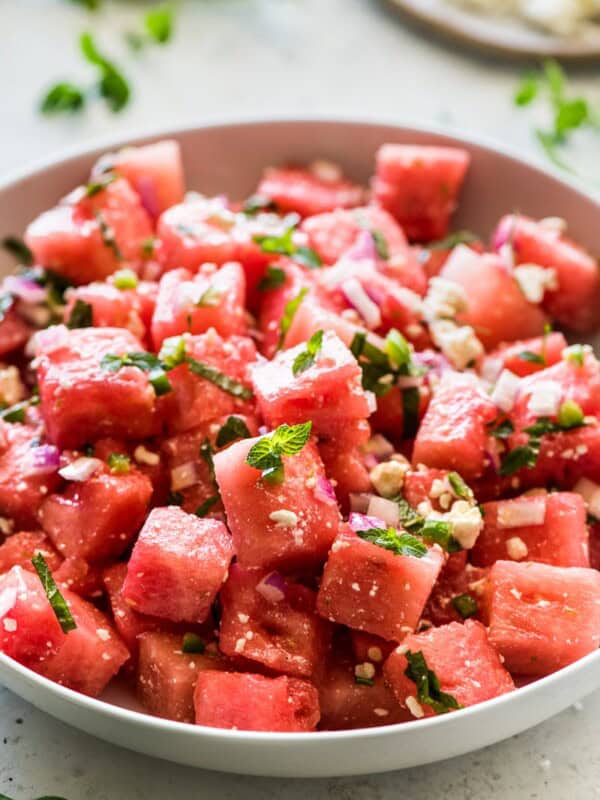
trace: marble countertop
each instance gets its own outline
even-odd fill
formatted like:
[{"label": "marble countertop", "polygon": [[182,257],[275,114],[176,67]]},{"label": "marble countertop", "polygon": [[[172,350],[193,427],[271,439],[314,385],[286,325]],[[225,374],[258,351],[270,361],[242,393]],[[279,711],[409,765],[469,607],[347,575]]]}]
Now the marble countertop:
[{"label": "marble countertop", "polygon": [[[0,176],[75,146],[150,129],[196,123],[226,115],[322,114],[376,116],[440,125],[495,140],[535,160],[544,161],[532,136],[533,125],[543,122],[543,110],[516,112],[510,100],[521,69],[517,65],[472,55],[433,40],[382,11],[376,0],[189,0],[182,2],[176,39],[166,48],[153,48],[133,58],[122,42],[121,32],[139,25],[142,3],[106,2],[103,13],[93,16],[66,0],[0,0],[0,16],[4,33],[0,59]],[[0,689],[0,792],[16,800],[55,794],[71,800],[154,800],[200,796],[209,800],[301,800],[309,793],[314,800],[389,800],[401,796],[415,800],[542,800],[600,798],[599,693],[531,731],[483,751],[437,765],[372,777],[309,781],[251,778],[198,771],[150,759],[109,745],[74,730],[33,709],[6,690]],[[120,62],[132,79],[134,97],[130,109],[116,117],[97,104],[79,118],[48,120],[36,114],[35,105],[44,88],[58,78],[87,81],[92,76],[77,54],[76,35],[88,27],[98,34],[98,42]],[[573,90],[599,99],[598,69],[588,68],[572,74]],[[577,144],[577,159],[584,169],[599,170],[598,142],[582,136]]]}]

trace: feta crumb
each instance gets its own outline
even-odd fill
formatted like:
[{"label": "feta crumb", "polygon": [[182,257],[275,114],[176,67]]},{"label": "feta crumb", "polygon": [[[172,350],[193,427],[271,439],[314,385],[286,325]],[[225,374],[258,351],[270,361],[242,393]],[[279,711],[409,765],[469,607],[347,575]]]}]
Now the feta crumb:
[{"label": "feta crumb", "polygon": [[340,166],[331,161],[320,159],[311,163],[309,167],[310,172],[319,180],[325,183],[335,183],[341,180],[343,176]]},{"label": "feta crumb", "polygon": [[521,290],[528,302],[535,304],[541,303],[544,297],[546,290],[555,290],[558,286],[556,273],[555,269],[542,267],[535,264],[521,264],[515,268],[513,273]]},{"label": "feta crumb", "polygon": [[25,395],[25,388],[21,380],[19,370],[14,366],[3,366],[0,370],[0,400],[8,406],[11,406],[23,399]]},{"label": "feta crumb", "polygon": [[525,559],[528,555],[528,548],[524,541],[519,537],[512,537],[506,541],[506,548],[508,556],[513,560],[519,561]]},{"label": "feta crumb", "polygon": [[562,387],[555,381],[544,380],[535,384],[528,401],[528,410],[538,417],[549,416],[555,416],[558,412],[562,396]]},{"label": "feta crumb", "polygon": [[150,466],[157,466],[160,462],[160,455],[149,450],[142,445],[135,448],[133,455],[136,462]]},{"label": "feta crumb", "polygon": [[374,646],[368,648],[367,653],[370,660],[376,663],[380,663],[383,659],[383,655],[382,650],[378,647]]},{"label": "feta crumb", "polygon": [[244,613],[239,612],[237,616],[238,616],[238,620],[243,624],[247,623],[249,620],[249,615]]},{"label": "feta crumb", "polygon": [[4,517],[0,517],[0,532],[6,536],[12,534],[14,530],[14,520]]},{"label": "feta crumb", "polygon": [[360,587],[359,583],[355,582],[354,581],[351,585],[352,590],[356,592],[358,592],[360,591]]},{"label": "feta crumb", "polygon": [[435,275],[430,281],[427,293],[422,305],[424,318],[430,323],[443,319],[454,319],[458,313],[468,310],[468,302],[466,294],[462,286],[454,282]]},{"label": "feta crumb", "polygon": [[504,369],[501,373],[494,387],[491,397],[492,402],[501,410],[508,414],[513,408],[520,384],[520,378],[509,370]]},{"label": "feta crumb", "polygon": [[393,460],[376,465],[371,471],[369,475],[371,481],[378,494],[385,498],[390,498],[398,495],[403,485],[405,476],[410,468],[409,462],[404,463],[396,460]]},{"label": "feta crumb", "polygon": [[298,523],[298,516],[292,511],[285,509],[281,509],[273,512],[268,517],[277,524],[277,527],[290,528],[296,527]]},{"label": "feta crumb", "polygon": [[364,662],[364,663],[356,665],[354,671],[356,677],[368,680],[372,680],[374,677],[376,672],[373,664],[369,662]]},{"label": "feta crumb", "polygon": [[484,353],[484,349],[473,328],[469,325],[460,326],[449,320],[438,320],[430,325],[430,332],[435,343],[454,366],[460,370],[464,369]]},{"label": "feta crumb", "polygon": [[246,643],[246,639],[244,638],[240,638],[236,641],[234,649],[236,653],[239,653],[243,651],[245,647]]},{"label": "feta crumb", "polygon": [[464,500],[458,500],[452,506],[446,517],[447,521],[451,523],[452,527],[452,534],[459,543],[463,549],[471,549],[474,545],[484,525],[484,520],[478,507],[469,503]]},{"label": "feta crumb", "polygon": [[6,632],[15,632],[17,629],[17,621],[12,618],[5,617],[3,620],[3,626]]},{"label": "feta crumb", "polygon": [[389,715],[389,710],[381,708],[374,708],[373,711],[376,716],[380,717],[384,717]]},{"label": "feta crumb", "polygon": [[595,517],[600,518],[600,485],[586,478],[581,478],[574,486],[573,491],[580,495],[583,499],[590,514]]},{"label": "feta crumb", "polygon": [[104,628],[98,628],[97,630],[96,628],[96,633],[99,639],[103,641],[108,641],[111,637],[110,631]]},{"label": "feta crumb", "polygon": [[419,719],[424,717],[425,713],[422,707],[418,701],[415,696],[408,696],[405,701],[407,707],[410,712],[415,718]]}]

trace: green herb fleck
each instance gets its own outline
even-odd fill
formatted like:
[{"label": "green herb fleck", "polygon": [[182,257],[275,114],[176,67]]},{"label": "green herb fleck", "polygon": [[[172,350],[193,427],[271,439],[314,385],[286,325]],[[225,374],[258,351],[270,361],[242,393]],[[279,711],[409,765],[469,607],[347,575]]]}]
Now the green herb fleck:
[{"label": "green herb fleck", "polygon": [[358,685],[370,687],[374,687],[374,681],[373,679],[355,675],[354,682]]},{"label": "green herb fleck", "polygon": [[261,437],[250,449],[246,458],[246,463],[250,466],[261,471],[261,478],[274,482],[282,482],[284,471],[283,456],[292,456],[300,453],[308,441],[311,433],[312,421],[290,426],[285,424],[281,425],[271,434]]},{"label": "green herb fleck", "polygon": [[220,498],[218,494],[209,497],[202,503],[198,507],[195,511],[195,515],[201,518],[205,518],[213,506],[219,502]]},{"label": "green herb fleck", "polygon": [[427,548],[423,542],[409,533],[400,533],[392,527],[387,529],[379,528],[373,528],[361,531],[357,531],[357,535],[362,539],[392,552],[395,555],[422,558],[427,552]]},{"label": "green herb fleck", "polygon": [[453,471],[448,474],[447,478],[454,493],[458,498],[464,499],[469,501],[473,499],[473,492],[460,475],[459,473]]},{"label": "green herb fleck", "polygon": [[293,233],[296,226],[290,226],[281,236],[265,235],[258,235],[254,236],[254,240],[261,248],[266,253],[284,255],[290,257],[295,261],[311,269],[319,268],[323,263],[316,251],[307,246],[297,246],[293,240]]},{"label": "green herb fleck", "polygon": [[258,283],[258,290],[262,292],[270,291],[284,285],[286,280],[286,274],[284,270],[278,267],[268,266],[264,275]]},{"label": "green herb fleck", "polygon": [[585,350],[582,344],[577,344],[568,347],[563,351],[563,355],[567,360],[567,361],[580,367],[584,365]]},{"label": "green herb fleck", "polygon": [[30,401],[22,401],[0,411],[0,418],[6,422],[13,423],[24,423],[26,418],[26,412],[30,404]]},{"label": "green herb fleck", "polygon": [[478,603],[470,594],[462,594],[452,598],[452,605],[457,612],[463,619],[467,619],[476,615],[478,611]]},{"label": "green herb fleck", "polygon": [[146,13],[145,20],[145,27],[148,34],[157,44],[165,44],[171,39],[173,31],[173,9],[171,5],[167,4],[162,4],[157,7],[150,10]]},{"label": "green herb fleck", "polygon": [[452,233],[444,238],[427,244],[426,250],[431,251],[442,251],[451,250],[461,244],[467,245],[480,240],[479,237],[471,231],[465,230],[461,230]]},{"label": "green herb fleck", "polygon": [[91,182],[85,185],[84,192],[86,197],[92,197],[100,193],[106,189],[106,187],[116,180],[118,176],[114,173],[111,172],[106,174],[99,180]]},{"label": "green herb fleck", "polygon": [[544,356],[540,354],[530,351],[523,351],[518,354],[519,359],[527,362],[544,366],[546,365],[546,361]]},{"label": "green herb fleck", "polygon": [[317,356],[322,347],[324,332],[323,330],[317,330],[311,337],[306,344],[306,349],[302,350],[295,358],[292,367],[293,374],[296,376],[307,370],[314,365]]},{"label": "green herb fleck", "polygon": [[417,685],[417,699],[422,704],[430,706],[436,714],[442,714],[454,709],[462,708],[453,696],[441,691],[440,682],[435,672],[429,669],[422,650],[414,653],[409,650],[404,654],[408,664],[404,674]]},{"label": "green herb fleck", "polygon": [[216,438],[216,446],[220,448],[238,439],[250,438],[251,434],[244,420],[240,417],[231,415],[220,429]]},{"label": "green herb fleck", "polygon": [[252,390],[240,382],[228,376],[213,366],[190,357],[187,357],[186,362],[191,372],[209,381],[227,393],[244,400],[249,400],[253,395]]},{"label": "green herb fleck", "polygon": [[81,111],[85,105],[85,95],[84,91],[75,85],[69,82],[59,82],[50,87],[40,102],[39,110],[44,114],[50,115],[59,114],[71,114]]},{"label": "green herb fleck", "polygon": [[200,637],[195,633],[188,632],[183,636],[181,649],[182,653],[201,654],[205,653],[206,646]]},{"label": "green herb fleck", "polygon": [[107,459],[107,463],[112,472],[116,474],[126,474],[130,471],[131,465],[131,460],[128,455],[120,453],[111,453]]},{"label": "green herb fleck", "polygon": [[64,598],[58,588],[51,574],[47,564],[42,554],[39,551],[31,560],[32,563],[39,577],[48,600],[64,633],[67,633],[77,628],[75,621]]},{"label": "green herb fleck", "polygon": [[254,216],[259,213],[264,212],[276,212],[277,208],[276,203],[270,198],[256,194],[248,198],[243,204],[242,211],[246,216]]},{"label": "green herb fleck", "polygon": [[118,270],[113,276],[113,283],[116,288],[120,290],[136,289],[139,283],[139,279],[137,275],[133,270],[126,268],[127,269]]},{"label": "green herb fleck", "polygon": [[102,212],[94,209],[94,214],[101,234],[104,245],[111,250],[118,261],[123,261],[123,255],[116,239],[114,231],[110,225],[106,221]]},{"label": "green herb fleck", "polygon": [[291,326],[296,313],[308,291],[308,287],[303,287],[296,296],[288,301],[285,306],[283,315],[280,322],[280,328],[278,346],[278,350],[283,346],[286,336]]},{"label": "green herb fleck", "polygon": [[373,229],[370,231],[373,238],[374,243],[377,254],[382,260],[389,260],[389,249],[388,245],[387,240],[381,230]]},{"label": "green herb fleck", "polygon": [[66,324],[69,329],[86,328],[93,326],[93,309],[92,305],[80,299],[77,299],[72,309]]},{"label": "green herb fleck", "polygon": [[2,247],[14,257],[21,265],[30,266],[33,262],[33,254],[23,240],[15,236],[7,236],[2,241]]},{"label": "green herb fleck", "polygon": [[540,86],[538,74],[533,73],[527,73],[522,79],[515,92],[514,99],[515,105],[520,106],[528,106],[538,95]]}]

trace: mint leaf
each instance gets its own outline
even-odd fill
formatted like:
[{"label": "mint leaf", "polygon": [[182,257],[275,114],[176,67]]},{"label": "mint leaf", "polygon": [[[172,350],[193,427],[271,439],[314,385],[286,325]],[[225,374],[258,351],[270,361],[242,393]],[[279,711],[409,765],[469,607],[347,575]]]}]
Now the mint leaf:
[{"label": "mint leaf", "polygon": [[100,94],[106,101],[110,109],[114,112],[118,112],[126,106],[130,98],[130,89],[127,81],[116,65],[99,52],[92,36],[89,32],[84,32],[80,38],[80,46],[82,54],[87,61],[98,68],[100,75],[97,87]]},{"label": "mint leaf", "polygon": [[463,619],[467,619],[476,615],[478,611],[478,604],[475,598],[468,594],[462,594],[452,598],[452,605],[457,612]]},{"label": "mint leaf", "polygon": [[85,94],[80,88],[69,82],[60,82],[55,84],[49,89],[40,102],[39,110],[44,114],[50,115],[57,114],[70,114],[78,112],[84,108],[85,102]]},{"label": "mint leaf", "polygon": [[458,497],[469,501],[473,499],[473,492],[462,478],[458,472],[453,471],[448,474],[447,478],[454,493]]},{"label": "mint leaf", "polygon": [[279,287],[286,283],[286,274],[284,270],[278,267],[268,266],[264,275],[258,283],[258,290],[262,292],[270,291]]},{"label": "mint leaf", "polygon": [[278,482],[282,480],[284,467],[282,457],[296,455],[303,449],[310,437],[312,426],[312,421],[290,426],[285,424],[281,425],[271,434],[261,437],[250,449],[246,458],[246,463],[250,466],[261,471],[263,478]]},{"label": "mint leaf", "polygon": [[104,245],[111,250],[118,261],[123,261],[123,255],[115,236],[114,230],[107,223],[102,212],[94,209],[94,215],[99,227]]},{"label": "mint leaf", "polygon": [[306,349],[298,354],[295,358],[292,367],[293,374],[296,376],[301,373],[312,367],[315,362],[317,356],[322,347],[324,331],[319,329],[309,340],[306,344]]},{"label": "mint leaf", "polygon": [[283,315],[280,324],[280,329],[278,345],[278,349],[281,349],[284,343],[287,334],[290,328],[296,313],[308,291],[308,287],[303,287],[296,296],[288,301],[285,306]]},{"label": "mint leaf", "polygon": [[454,709],[458,709],[462,707],[453,696],[441,691],[440,682],[435,672],[429,669],[422,650],[414,653],[409,650],[404,654],[408,664],[404,674],[417,685],[417,699],[422,704],[430,706],[436,714],[442,714]]},{"label": "mint leaf", "polygon": [[145,27],[150,37],[158,44],[165,44],[171,39],[173,31],[173,8],[168,4],[162,4],[146,12],[145,20]]},{"label": "mint leaf", "polygon": [[250,438],[251,434],[246,424],[242,418],[233,415],[228,417],[227,421],[220,429],[216,438],[216,446],[220,448],[238,439]]},{"label": "mint leaf", "polygon": [[463,548],[453,536],[451,523],[442,520],[432,519],[426,519],[421,527],[420,534],[425,540],[431,543],[440,545],[443,549],[449,553],[460,552]]},{"label": "mint leaf", "polygon": [[207,515],[212,507],[219,502],[220,498],[218,494],[210,497],[205,500],[194,512],[197,517],[203,518]]},{"label": "mint leaf", "polygon": [[396,555],[422,558],[427,552],[427,548],[424,543],[409,533],[399,533],[392,527],[387,529],[373,528],[357,532],[357,535],[362,539],[392,552]]},{"label": "mint leaf", "polygon": [[252,390],[240,382],[228,376],[216,368],[206,363],[187,356],[186,362],[191,372],[209,381],[224,391],[231,395],[248,401],[253,395]]},{"label": "mint leaf", "polygon": [[77,628],[75,621],[64,598],[58,588],[51,574],[47,564],[41,552],[38,552],[31,560],[41,582],[45,593],[60,625],[65,634]]},{"label": "mint leaf", "polygon": [[206,646],[200,637],[195,633],[184,633],[181,648],[182,653],[204,654]]},{"label": "mint leaf", "polygon": [[92,327],[93,325],[93,309],[92,305],[80,299],[77,299],[72,309],[66,324],[68,329],[74,329]]},{"label": "mint leaf", "polygon": [[2,239],[2,247],[14,257],[22,265],[29,266],[33,264],[33,254],[23,240],[15,236],[7,236]]},{"label": "mint leaf", "polygon": [[538,95],[540,86],[538,75],[530,73],[522,77],[521,82],[517,88],[514,95],[514,103],[518,106],[526,106],[533,102]]},{"label": "mint leaf", "polygon": [[311,248],[307,246],[296,246],[293,240],[294,225],[291,225],[281,236],[263,235],[254,235],[254,240],[261,248],[266,253],[284,255],[312,269],[322,266],[322,261],[317,253]]},{"label": "mint leaf", "polygon": [[518,354],[519,359],[527,362],[540,365],[545,366],[546,362],[544,356],[531,351],[523,351]]},{"label": "mint leaf", "polygon": [[389,260],[389,249],[388,245],[387,240],[384,235],[379,229],[373,229],[370,231],[373,238],[376,251],[378,256],[383,260]]}]

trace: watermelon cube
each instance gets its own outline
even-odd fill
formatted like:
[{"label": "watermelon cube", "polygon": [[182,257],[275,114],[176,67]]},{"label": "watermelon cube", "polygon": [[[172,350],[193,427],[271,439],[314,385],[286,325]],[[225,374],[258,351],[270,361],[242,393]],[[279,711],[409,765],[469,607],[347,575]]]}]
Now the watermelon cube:
[{"label": "watermelon cube", "polygon": [[63,590],[63,595],[77,626],[74,630],[69,631],[57,652],[33,668],[48,679],[74,690],[93,697],[100,696],[109,682],[114,677],[129,658],[129,652],[107,617],[92,604],[67,590]]},{"label": "watermelon cube", "polygon": [[468,308],[458,316],[459,321],[472,326],[479,339],[487,350],[493,348],[504,342],[530,338],[542,334],[548,319],[539,306],[528,301],[501,257],[494,254],[480,254],[463,245],[459,245],[453,251],[440,272],[441,277],[460,286],[466,296]]},{"label": "watermelon cube", "polygon": [[259,409],[268,427],[274,428],[283,423],[292,424],[312,420],[314,434],[331,436],[334,428],[346,426],[350,421],[369,418],[370,404],[362,386],[362,372],[355,358],[350,351],[334,333],[326,332],[322,338],[322,343],[311,366],[294,375],[293,367],[297,359],[308,353],[306,343],[281,352],[271,361],[257,362],[252,369],[252,380]]},{"label": "watermelon cube", "polygon": [[279,344],[281,333],[281,321],[284,316],[287,303],[300,295],[303,289],[310,289],[314,283],[314,278],[310,271],[302,268],[290,261],[280,257],[273,264],[274,269],[281,269],[285,276],[281,284],[272,288],[260,288],[258,327],[261,334],[260,343],[260,351],[267,358],[272,358],[276,352]]},{"label": "watermelon cube", "polygon": [[25,345],[31,335],[32,331],[25,321],[18,315],[14,309],[10,309],[3,317],[0,321],[0,356],[3,357],[19,349]]},{"label": "watermelon cube", "polygon": [[385,639],[398,642],[415,629],[444,562],[442,549],[435,545],[421,558],[394,554],[389,550],[362,539],[350,530],[342,530],[333,544],[324,571],[317,599],[317,611],[326,619],[377,635]]},{"label": "watermelon cube", "polygon": [[39,577],[16,565],[6,573],[0,576],[0,650],[7,655],[30,668],[36,668],[60,649],[66,637],[48,600]]},{"label": "watermelon cube", "polygon": [[467,620],[464,624],[452,623],[417,634],[408,636],[403,642],[389,657],[384,665],[384,674],[399,702],[411,712],[414,717],[432,716],[436,713],[431,706],[418,697],[417,683],[405,674],[408,667],[407,653],[423,655],[428,669],[435,673],[439,681],[441,692],[451,695],[459,706],[470,706],[512,691],[515,687],[512,679],[489,640],[484,626],[473,620]]},{"label": "watermelon cube", "polygon": [[152,236],[152,224],[138,197],[126,180],[118,179],[107,184],[106,188],[88,197],[83,189],[75,190],[56,207],[43,213],[28,226],[25,239],[34,256],[36,263],[53,270],[77,285],[104,279],[122,267],[125,262],[136,270],[141,263],[143,242]]},{"label": "watermelon cube", "polygon": [[394,216],[411,240],[424,241],[443,238],[447,233],[450,219],[457,205],[458,198],[470,161],[470,155],[460,148],[385,144],[379,150],[376,157],[376,171],[372,186],[376,202]]},{"label": "watermelon cube", "polygon": [[132,552],[122,592],[124,599],[138,612],[177,621],[202,622],[208,617],[212,604],[226,577],[234,551],[230,536],[223,522],[212,519],[202,519],[186,513],[176,506],[154,509],[147,518]]},{"label": "watermelon cube", "polygon": [[491,569],[484,593],[484,618],[489,627],[490,641],[503,657],[507,669],[512,673],[534,676],[542,676],[553,672],[596,650],[600,643],[600,574],[596,570],[574,567],[562,567],[530,562],[497,561]]},{"label": "watermelon cube", "polygon": [[[308,295],[302,301],[293,317],[290,327],[284,339],[284,348],[290,348],[308,341],[313,334],[320,329],[334,332],[345,345],[349,348],[356,333],[366,332],[365,328],[341,315],[341,310],[335,310],[331,308],[331,303],[327,304],[313,295]],[[375,343],[381,341],[374,333],[368,338]]]},{"label": "watermelon cube", "polygon": [[486,455],[488,435],[487,425],[497,417],[497,409],[488,396],[471,376],[448,372],[443,376],[435,391],[418,431],[413,452],[413,464],[458,471],[467,482],[482,475],[487,465]]},{"label": "watermelon cube", "polygon": [[69,320],[74,307],[78,301],[92,306],[92,319],[94,327],[127,328],[140,342],[146,335],[146,327],[140,316],[141,304],[136,290],[120,290],[112,284],[104,282],[96,282],[85,286],[68,289],[65,295],[66,305],[64,313],[65,322]]},{"label": "watermelon cube", "polygon": [[185,269],[176,269],[165,274],[161,279],[152,324],[152,337],[157,352],[165,338],[187,332],[200,335],[213,327],[222,337],[246,333],[247,327],[245,316],[245,273],[238,263],[227,263],[215,272],[214,265],[207,265],[195,275]]},{"label": "watermelon cube", "polygon": [[344,512],[347,512],[350,507],[350,495],[358,493],[368,493],[372,491],[372,485],[369,472],[365,462],[364,454],[358,446],[343,447],[339,445],[337,441],[322,441],[319,445],[319,452],[325,468],[325,472],[334,488],[335,495]]},{"label": "watermelon cube", "polygon": [[[230,393],[208,380],[192,372],[185,363],[169,372],[173,391],[163,398],[163,412],[169,433],[178,433],[197,428],[222,417],[233,414],[252,414],[254,409],[253,401]],[[249,367],[257,358],[255,344],[250,338],[233,336],[225,340],[212,328],[206,333],[195,336],[184,334],[187,355],[218,370],[250,390]]]},{"label": "watermelon cube", "polygon": [[40,524],[62,556],[81,558],[93,562],[119,557],[132,542],[144,520],[152,493],[151,481],[133,466],[124,474],[113,474],[107,466],[103,466],[85,480],[70,482],[63,492],[49,495],[42,504],[39,513]]},{"label": "watermelon cube", "polygon": [[563,350],[568,346],[563,334],[559,332],[553,332],[544,336],[516,342],[501,346],[484,357],[479,367],[480,373],[487,379],[493,382],[500,374],[504,368],[521,378],[533,373],[538,372],[561,361]]},{"label": "watermelon cube", "polygon": [[139,656],[137,672],[137,694],[140,701],[151,714],[180,722],[193,723],[195,718],[194,705],[194,691],[199,670],[220,670],[226,661],[216,654],[182,653],[183,636],[177,634],[159,631],[142,633],[139,638]]},{"label": "watermelon cube", "polygon": [[478,566],[491,566],[498,560],[531,561],[550,564],[560,567],[589,567],[588,538],[585,503],[580,495],[567,492],[558,492],[546,495],[528,496],[483,504],[484,526],[471,553],[472,562]]},{"label": "watermelon cube", "polygon": [[137,193],[142,205],[152,219],[156,220],[161,213],[176,204],[182,202],[185,189],[181,150],[178,142],[166,139],[143,146],[125,148],[115,153],[108,153],[102,156],[92,170],[92,180],[101,180],[106,174],[114,171],[126,179]]},{"label": "watermelon cube", "polygon": [[319,720],[319,707],[317,689],[308,681],[284,676],[273,678],[253,674],[220,672],[213,670],[202,670],[198,675],[194,697],[196,724],[227,729],[279,732],[301,732],[314,730]]},{"label": "watermelon cube", "polygon": [[284,478],[281,484],[261,480],[261,472],[246,464],[246,458],[250,449],[259,439],[240,440],[214,456],[215,471],[226,513],[228,525],[234,540],[238,562],[244,567],[258,567],[285,571],[317,567],[325,561],[329,549],[337,533],[340,517],[336,501],[331,495],[316,445],[309,441],[298,454],[284,458]]},{"label": "watermelon cube", "polygon": [[506,244],[510,244],[517,264],[533,264],[553,270],[557,286],[544,294],[543,305],[547,312],[567,328],[578,331],[591,331],[600,323],[600,274],[596,259],[565,235],[554,219],[537,221],[522,215],[508,215],[501,219],[493,236],[494,246],[499,249]]},{"label": "watermelon cube", "polygon": [[283,167],[267,169],[257,188],[258,195],[272,201],[280,213],[296,212],[302,216],[309,216],[326,212],[339,208],[346,208],[360,205],[364,196],[364,190],[343,177],[341,171],[336,165],[327,164],[325,169],[314,168]]},{"label": "watermelon cube", "polygon": [[30,572],[35,571],[31,561],[34,555],[40,553],[44,558],[52,574],[59,568],[63,560],[45,534],[39,531],[23,531],[10,535],[0,546],[0,575],[7,572],[16,565]]},{"label": "watermelon cube", "polygon": [[0,422],[0,515],[6,519],[13,520],[16,526],[38,528],[37,512],[45,496],[60,484],[60,478],[56,473],[44,474],[34,474],[31,469],[31,451],[39,441],[40,430],[20,423],[11,424]]},{"label": "watermelon cube", "polygon": [[278,573],[254,569],[245,569],[236,564],[232,566],[229,577],[220,594],[222,610],[219,638],[220,651],[233,658],[241,656],[264,665],[274,671],[298,677],[310,677],[321,664],[329,645],[330,626],[315,614],[315,594],[309,589],[299,584],[284,580]]},{"label": "watermelon cube", "polygon": [[57,329],[55,345],[46,347],[38,356],[37,371],[42,414],[50,441],[62,448],[77,447],[104,436],[114,436],[130,439],[146,438],[157,432],[158,420],[155,410],[155,394],[146,373],[135,367],[124,367],[114,372],[101,368],[102,358],[109,354],[119,356],[144,350],[141,344],[128,330],[114,328],[86,328],[73,330]]}]

